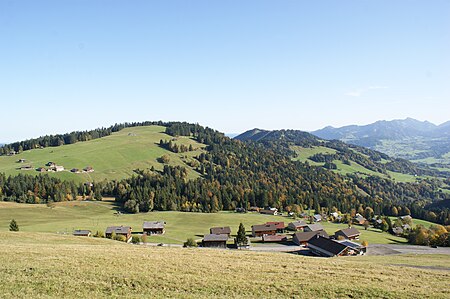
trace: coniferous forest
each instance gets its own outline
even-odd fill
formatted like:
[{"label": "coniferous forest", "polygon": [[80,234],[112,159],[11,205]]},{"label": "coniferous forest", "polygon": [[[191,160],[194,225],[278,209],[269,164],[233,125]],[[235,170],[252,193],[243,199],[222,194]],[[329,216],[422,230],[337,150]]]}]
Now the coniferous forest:
[{"label": "coniferous forest", "polygon": [[[369,207],[378,215],[397,216],[391,211],[410,211],[413,217],[450,225],[450,211],[448,207],[449,196],[439,191],[437,183],[431,179],[413,183],[398,183],[391,180],[373,176],[341,175],[321,167],[312,166],[307,163],[292,160],[292,151],[282,142],[264,142],[232,140],[220,132],[195,124],[181,123],[145,122],[143,123],[127,123],[103,129],[52,136],[47,136],[7,145],[2,148],[3,153],[13,150],[28,150],[38,147],[56,146],[103,137],[127,127],[152,125],[156,124],[166,126],[166,133],[172,136],[190,136],[199,142],[207,145],[206,151],[197,156],[196,171],[202,176],[194,180],[187,179],[187,170],[179,166],[174,167],[165,165],[162,171],[147,169],[138,170],[133,177],[119,181],[104,181],[80,184],[69,181],[64,181],[44,175],[34,176],[21,174],[9,177],[0,173],[0,200],[24,203],[47,203],[72,200],[79,196],[100,200],[105,196],[115,197],[125,210],[132,213],[145,212],[153,210],[170,210],[200,212],[216,212],[222,210],[233,210],[238,207],[247,208],[252,206],[265,207],[275,207],[282,211],[290,210],[294,205],[302,210],[312,209],[327,212],[335,208],[344,213]],[[172,151],[189,151],[189,148],[182,149],[162,140],[160,145]],[[317,155],[316,159],[328,159]],[[315,141],[308,139],[304,142],[310,143]],[[376,152],[367,152],[376,156]]]}]

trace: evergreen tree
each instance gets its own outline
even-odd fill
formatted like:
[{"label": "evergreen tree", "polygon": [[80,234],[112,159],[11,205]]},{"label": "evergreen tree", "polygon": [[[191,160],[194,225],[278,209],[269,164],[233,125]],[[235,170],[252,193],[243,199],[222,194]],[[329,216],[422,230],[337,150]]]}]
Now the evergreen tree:
[{"label": "evergreen tree", "polygon": [[239,248],[241,246],[245,246],[249,243],[248,242],[246,235],[246,231],[244,226],[243,223],[240,223],[239,228],[237,233],[236,242]]},{"label": "evergreen tree", "polygon": [[19,231],[19,227],[16,221],[14,220],[16,219],[12,219],[9,226],[9,230],[12,231]]}]

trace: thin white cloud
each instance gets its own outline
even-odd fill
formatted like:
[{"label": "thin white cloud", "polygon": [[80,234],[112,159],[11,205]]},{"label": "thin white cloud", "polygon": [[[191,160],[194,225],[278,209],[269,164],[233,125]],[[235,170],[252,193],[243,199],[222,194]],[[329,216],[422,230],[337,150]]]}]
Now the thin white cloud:
[{"label": "thin white cloud", "polygon": [[347,96],[356,97],[360,97],[366,93],[371,90],[387,89],[390,87],[384,86],[370,86],[366,88],[365,88],[348,91],[348,92],[344,94]]}]

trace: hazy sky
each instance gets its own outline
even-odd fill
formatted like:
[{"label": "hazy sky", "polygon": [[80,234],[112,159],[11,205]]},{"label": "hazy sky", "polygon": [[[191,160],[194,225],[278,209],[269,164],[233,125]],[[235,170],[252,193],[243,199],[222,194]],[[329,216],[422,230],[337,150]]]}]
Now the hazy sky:
[{"label": "hazy sky", "polygon": [[239,132],[256,127],[270,129],[284,128],[314,130],[328,125],[367,124],[377,120],[411,117],[439,124],[450,119],[450,1],[421,0],[353,1],[124,1],[3,1],[0,6],[0,141],[9,142],[46,134],[88,129],[126,121],[160,120],[182,120],[199,123],[228,133]]}]

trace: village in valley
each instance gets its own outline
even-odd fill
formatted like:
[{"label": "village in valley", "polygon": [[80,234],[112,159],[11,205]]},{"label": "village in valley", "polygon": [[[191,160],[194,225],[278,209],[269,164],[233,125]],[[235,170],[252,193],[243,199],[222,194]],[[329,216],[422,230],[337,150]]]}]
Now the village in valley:
[{"label": "village in valley", "polygon": [[[326,221],[339,222],[343,221],[343,216],[336,212],[328,214],[314,214],[302,213],[297,217],[294,213],[290,212],[284,215],[275,208],[265,208],[251,207],[248,211],[242,208],[237,208],[235,213],[258,213],[264,215],[279,216],[293,220],[286,225],[284,221],[271,221],[261,224],[255,224],[251,226],[251,231],[246,231],[242,223],[235,235],[229,226],[219,226],[209,228],[209,233],[204,234],[202,239],[189,239],[184,243],[184,247],[193,247],[223,249],[255,250],[265,251],[264,245],[270,245],[270,251],[285,252],[308,256],[331,257],[365,255],[369,246],[368,242],[360,239],[361,233],[357,227],[364,230],[370,227],[380,227],[384,221],[379,217],[367,219],[357,212],[348,223],[348,228],[341,229],[329,234],[321,223]],[[169,246],[177,246],[177,245],[152,242],[151,236],[162,235],[166,232],[166,221],[144,221],[141,230],[134,231],[130,225],[108,226],[104,232],[98,231],[94,233],[85,229],[78,229],[73,232],[73,236],[95,237],[106,238],[138,245]],[[411,229],[412,219],[411,215],[399,216],[391,230],[394,234],[399,235]],[[117,216],[122,215],[118,211]]]}]

